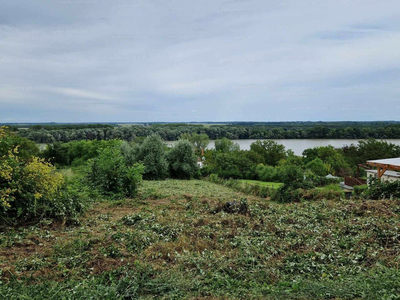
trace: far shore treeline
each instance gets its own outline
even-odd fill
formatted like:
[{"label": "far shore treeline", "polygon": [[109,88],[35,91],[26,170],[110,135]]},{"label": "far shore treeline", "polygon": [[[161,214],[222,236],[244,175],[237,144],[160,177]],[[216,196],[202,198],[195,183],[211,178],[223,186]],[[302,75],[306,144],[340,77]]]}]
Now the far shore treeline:
[{"label": "far shore treeline", "polygon": [[25,137],[37,143],[43,143],[66,142],[78,140],[106,140],[119,139],[127,141],[143,138],[155,133],[159,135],[166,141],[174,141],[179,139],[182,134],[206,134],[210,139],[215,140],[223,138],[234,139],[366,139],[370,138],[379,139],[400,139],[400,122],[272,122],[268,123],[234,122],[232,123],[168,123],[102,124],[95,123],[75,124],[9,124],[10,129],[17,132],[20,136]]}]

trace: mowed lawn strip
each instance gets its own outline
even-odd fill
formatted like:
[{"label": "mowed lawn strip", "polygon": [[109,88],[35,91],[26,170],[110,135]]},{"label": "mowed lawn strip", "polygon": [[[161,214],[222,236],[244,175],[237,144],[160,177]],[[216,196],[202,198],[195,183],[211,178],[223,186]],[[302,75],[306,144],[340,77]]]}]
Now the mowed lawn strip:
[{"label": "mowed lawn strip", "polygon": [[254,184],[259,185],[263,187],[267,187],[277,189],[283,185],[283,183],[271,182],[266,182],[254,180],[238,180],[241,182],[249,184]]}]

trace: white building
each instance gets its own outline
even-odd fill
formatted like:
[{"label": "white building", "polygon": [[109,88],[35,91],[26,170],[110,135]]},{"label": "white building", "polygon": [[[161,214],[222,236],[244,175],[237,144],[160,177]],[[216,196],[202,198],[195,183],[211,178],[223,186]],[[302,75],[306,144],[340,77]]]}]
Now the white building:
[{"label": "white building", "polygon": [[[390,182],[399,181],[400,179],[400,172],[392,171],[388,170],[382,175],[381,179],[382,181],[386,181]],[[374,178],[378,178],[378,171],[376,170],[366,170],[367,174],[367,178],[374,177]]]},{"label": "white building", "polygon": [[400,158],[389,158],[391,159],[387,159],[375,160],[367,161],[366,165],[378,168],[375,170],[366,170],[368,179],[370,177],[381,178],[382,181],[386,181],[390,182],[399,181],[400,179]]}]

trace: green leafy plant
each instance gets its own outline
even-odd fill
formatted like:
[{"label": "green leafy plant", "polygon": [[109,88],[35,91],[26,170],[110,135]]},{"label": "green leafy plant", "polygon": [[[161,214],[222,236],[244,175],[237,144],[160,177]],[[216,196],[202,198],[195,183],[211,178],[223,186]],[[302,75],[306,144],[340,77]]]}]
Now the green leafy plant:
[{"label": "green leafy plant", "polygon": [[142,175],[144,171],[144,165],[137,163],[130,167],[127,166],[123,156],[119,147],[110,147],[112,148],[107,148],[101,151],[98,156],[90,161],[90,169],[87,177],[91,185],[100,191],[105,195],[116,197],[121,197],[125,196],[132,197],[136,195],[138,187],[142,179]]},{"label": "green leafy plant", "polygon": [[170,173],[173,178],[184,179],[190,179],[199,176],[199,169],[197,165],[197,161],[195,153],[194,153],[192,144],[186,140],[179,140],[176,144],[170,151],[167,158],[169,165]]},{"label": "green leafy plant", "polygon": [[165,179],[168,175],[168,164],[166,159],[166,155],[165,146],[163,139],[157,134],[149,135],[141,144],[136,145],[135,149],[134,160],[143,164],[145,168],[143,175],[144,179],[152,180]]}]

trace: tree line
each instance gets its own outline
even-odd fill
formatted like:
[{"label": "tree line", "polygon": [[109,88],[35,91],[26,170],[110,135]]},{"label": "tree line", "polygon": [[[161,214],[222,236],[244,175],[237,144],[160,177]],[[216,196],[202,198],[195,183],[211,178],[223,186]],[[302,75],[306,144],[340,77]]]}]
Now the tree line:
[{"label": "tree line", "polygon": [[184,134],[206,134],[210,139],[215,140],[223,138],[234,139],[366,139],[370,138],[377,139],[396,139],[400,138],[400,124],[396,123],[379,122],[363,123],[315,123],[284,123],[256,125],[213,125],[185,124],[154,124],[146,126],[111,126],[83,128],[63,128],[55,129],[57,126],[49,127],[35,127],[22,130],[18,130],[18,134],[31,140],[37,143],[43,143],[66,142],[77,140],[106,140],[119,139],[127,141],[136,141],[144,138],[152,134],[158,134],[164,141],[173,141],[177,140]]}]

